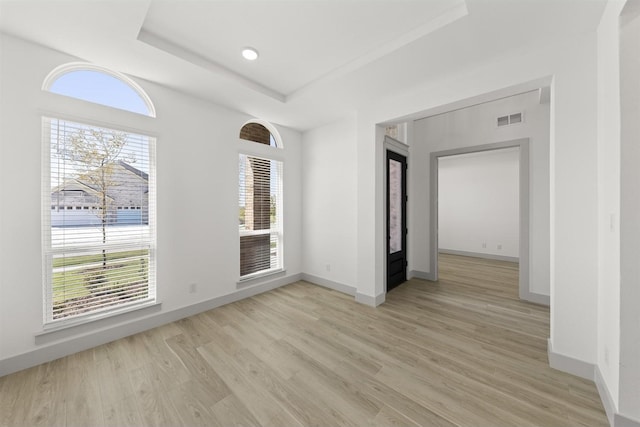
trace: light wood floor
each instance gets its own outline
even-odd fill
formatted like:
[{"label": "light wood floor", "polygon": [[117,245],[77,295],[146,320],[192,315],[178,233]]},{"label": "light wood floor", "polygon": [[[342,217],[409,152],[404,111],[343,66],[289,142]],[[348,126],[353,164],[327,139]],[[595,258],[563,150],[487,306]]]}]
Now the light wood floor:
[{"label": "light wood floor", "polygon": [[412,280],[389,292],[386,303],[376,309],[357,304],[352,297],[301,282],[8,376],[0,378],[0,425],[121,426],[147,425],[188,426],[384,426],[606,426],[607,421],[594,384],[548,368],[546,350],[549,325],[548,308],[517,301],[517,264],[441,255],[439,283]]}]

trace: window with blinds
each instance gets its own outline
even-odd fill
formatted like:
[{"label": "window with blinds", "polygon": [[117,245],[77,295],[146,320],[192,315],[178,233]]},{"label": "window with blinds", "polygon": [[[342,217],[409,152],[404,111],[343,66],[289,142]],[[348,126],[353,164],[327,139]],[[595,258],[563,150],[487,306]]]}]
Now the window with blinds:
[{"label": "window with blinds", "polygon": [[91,318],[139,305],[155,302],[155,164],[154,139],[147,136],[52,118],[43,118],[43,239],[45,280],[44,287],[44,324],[55,324],[85,317]]},{"label": "window with blinds", "polygon": [[282,162],[269,159],[240,154],[239,159],[239,225],[240,247],[240,280],[246,280],[267,273],[278,271],[282,269]]}]

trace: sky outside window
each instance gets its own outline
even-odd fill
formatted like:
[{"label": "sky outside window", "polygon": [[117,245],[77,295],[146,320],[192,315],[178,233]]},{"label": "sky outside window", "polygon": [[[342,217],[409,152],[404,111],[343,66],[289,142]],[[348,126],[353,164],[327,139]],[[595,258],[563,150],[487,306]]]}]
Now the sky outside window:
[{"label": "sky outside window", "polygon": [[139,94],[127,84],[117,78],[99,71],[85,70],[75,70],[62,75],[55,80],[49,89],[51,92],[91,102],[124,110],[145,115],[150,115],[149,108]]}]

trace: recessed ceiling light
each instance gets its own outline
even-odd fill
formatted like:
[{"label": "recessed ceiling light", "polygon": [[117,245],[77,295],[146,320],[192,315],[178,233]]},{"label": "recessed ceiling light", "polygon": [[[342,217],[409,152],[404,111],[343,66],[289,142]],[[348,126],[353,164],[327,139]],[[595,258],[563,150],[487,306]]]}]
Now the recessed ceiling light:
[{"label": "recessed ceiling light", "polygon": [[242,50],[242,56],[247,60],[252,61],[257,59],[259,55],[257,50],[251,47],[247,47]]}]

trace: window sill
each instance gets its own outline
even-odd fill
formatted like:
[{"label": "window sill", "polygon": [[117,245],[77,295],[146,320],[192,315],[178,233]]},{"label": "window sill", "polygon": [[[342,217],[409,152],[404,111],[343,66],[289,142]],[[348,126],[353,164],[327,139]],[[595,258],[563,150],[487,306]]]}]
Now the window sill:
[{"label": "window sill", "polygon": [[57,321],[44,325],[42,331],[36,332],[35,335],[36,341],[48,341],[48,338],[58,339],[53,335],[66,335],[64,332],[76,329],[74,332],[86,332],[82,326],[88,325],[111,319],[124,320],[125,315],[139,311],[150,311],[154,309],[159,310],[162,303],[155,301],[149,301],[144,303],[121,308],[88,315],[87,316],[73,319]]},{"label": "window sill", "polygon": [[244,276],[239,279],[237,283],[238,287],[247,286],[252,282],[256,280],[271,276],[283,276],[286,272],[286,270],[282,268],[278,268],[276,269],[268,270],[259,272]]}]

